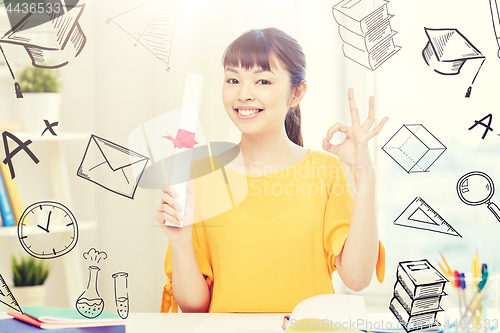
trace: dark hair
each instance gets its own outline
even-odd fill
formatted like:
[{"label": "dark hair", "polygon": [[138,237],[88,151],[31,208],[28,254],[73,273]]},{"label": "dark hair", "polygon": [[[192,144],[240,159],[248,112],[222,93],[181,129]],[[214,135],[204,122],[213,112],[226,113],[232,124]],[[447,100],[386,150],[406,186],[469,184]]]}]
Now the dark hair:
[{"label": "dark hair", "polygon": [[[281,30],[274,28],[268,28],[248,31],[232,42],[227,48],[223,57],[223,67],[229,66],[240,67],[248,70],[254,67],[259,67],[266,71],[277,67],[273,62],[273,57],[279,59],[285,68],[290,73],[292,89],[296,87],[303,81],[305,81],[305,70],[306,66],[305,57],[301,47],[296,40]],[[285,127],[289,139],[298,145],[303,146],[303,142],[301,130],[301,124],[300,105],[294,107],[290,107],[285,118]]]}]

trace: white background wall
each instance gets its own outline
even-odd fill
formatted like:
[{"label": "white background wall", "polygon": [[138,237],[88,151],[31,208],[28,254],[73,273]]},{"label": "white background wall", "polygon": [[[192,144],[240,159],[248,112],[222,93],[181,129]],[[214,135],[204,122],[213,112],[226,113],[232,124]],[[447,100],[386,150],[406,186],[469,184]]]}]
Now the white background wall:
[{"label": "white background wall", "polygon": [[[474,233],[469,221],[476,221],[485,208],[473,208],[463,205],[454,194],[454,183],[465,172],[481,168],[500,183],[497,165],[500,127],[500,119],[494,118],[493,128],[498,131],[481,140],[482,130],[466,131],[474,122],[489,113],[496,114],[497,76],[499,63],[487,2],[477,4],[461,0],[423,1],[412,3],[396,0],[389,3],[393,29],[399,31],[394,40],[403,49],[374,73],[343,57],[337,24],[331,15],[335,0],[189,0],[179,1],[169,73],[165,65],[140,46],[134,47],[134,40],[114,25],[105,23],[106,19],[125,11],[142,1],[88,1],[80,22],[88,40],[83,52],[62,69],[64,88],[59,130],[89,132],[125,146],[129,133],[143,122],[163,113],[180,107],[186,73],[197,73],[206,77],[200,116],[207,141],[239,141],[238,131],[226,116],[221,99],[222,77],[221,57],[226,46],[247,29],[273,26],[284,30],[299,41],[306,53],[308,91],[302,105],[304,145],[312,149],[321,149],[321,141],[328,128],[338,120],[348,124],[347,87],[354,87],[362,119],[366,116],[368,96],[375,94],[377,119],[387,114],[390,118],[385,129],[372,144],[379,180],[379,214],[380,234],[388,249],[387,280],[382,286],[374,280],[366,295],[377,295],[381,307],[386,309],[390,300],[398,261],[428,258],[434,263],[439,251],[451,250],[450,258],[457,259],[477,247],[486,258],[493,247],[493,241],[477,242],[484,231],[499,235],[500,225],[486,210],[484,225]],[[164,282],[163,261],[168,239],[155,224],[153,217],[160,195],[159,191],[138,189],[134,200],[118,196],[75,176],[87,142],[64,143],[69,165],[74,207],[70,207],[79,220],[97,219],[99,229],[82,233],[80,244],[82,251],[92,247],[107,252],[109,257],[101,268],[100,292],[106,300],[113,300],[111,274],[117,271],[128,271],[131,312],[158,312]],[[439,76],[425,65],[420,53],[427,42],[424,27],[458,27],[487,57],[469,100],[462,97],[470,82],[472,67],[464,66],[464,74],[454,77]],[[426,175],[408,175],[379,149],[403,123],[424,123],[449,149]],[[419,194],[439,207],[439,213],[455,222],[465,237],[459,241],[445,236],[414,233],[393,226],[392,222],[413,198]],[[42,162],[38,166],[20,156],[15,163],[18,182],[25,204],[51,198],[49,171],[52,162],[47,159],[43,143],[34,143],[33,147]],[[0,120],[19,120],[10,76],[3,65],[0,74]],[[49,291],[48,305],[67,306],[61,261],[53,260],[53,271],[48,281]],[[21,252],[16,239],[0,240],[0,272],[8,277],[9,252]],[[9,45],[4,51],[17,69],[29,60],[24,50]],[[9,27],[5,15],[0,17],[0,28]],[[337,291],[342,291],[341,282],[336,278],[334,285]]]}]

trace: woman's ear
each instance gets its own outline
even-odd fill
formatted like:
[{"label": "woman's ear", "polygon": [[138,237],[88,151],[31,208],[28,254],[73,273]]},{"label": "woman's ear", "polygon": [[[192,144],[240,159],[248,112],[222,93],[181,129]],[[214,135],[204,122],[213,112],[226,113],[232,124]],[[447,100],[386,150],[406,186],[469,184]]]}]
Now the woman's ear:
[{"label": "woman's ear", "polygon": [[307,89],[307,85],[305,81],[301,81],[298,86],[297,86],[293,89],[293,93],[291,101],[289,105],[289,107],[294,107],[300,103],[303,98],[305,94]]}]

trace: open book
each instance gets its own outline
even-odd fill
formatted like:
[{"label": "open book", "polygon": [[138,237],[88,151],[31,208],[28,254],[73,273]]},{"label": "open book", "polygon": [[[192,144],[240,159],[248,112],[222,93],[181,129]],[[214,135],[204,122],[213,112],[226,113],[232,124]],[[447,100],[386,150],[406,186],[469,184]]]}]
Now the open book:
[{"label": "open book", "polygon": [[312,297],[303,301],[297,305],[289,316],[289,319],[284,319],[283,315],[276,315],[272,314],[268,315],[253,315],[243,314],[238,317],[223,318],[219,317],[211,318],[205,318],[196,329],[193,333],[218,333],[241,332],[312,332],[320,331],[327,332],[361,332],[366,321],[364,300],[362,296],[349,295],[327,294]]},{"label": "open book", "polygon": [[113,326],[123,326],[131,320],[127,319],[122,319],[117,314],[104,310],[98,318],[94,319],[88,319],[81,316],[76,309],[42,306],[22,307],[24,314],[16,312],[9,312],[8,315],[34,326],[45,329],[79,328],[88,327]]}]

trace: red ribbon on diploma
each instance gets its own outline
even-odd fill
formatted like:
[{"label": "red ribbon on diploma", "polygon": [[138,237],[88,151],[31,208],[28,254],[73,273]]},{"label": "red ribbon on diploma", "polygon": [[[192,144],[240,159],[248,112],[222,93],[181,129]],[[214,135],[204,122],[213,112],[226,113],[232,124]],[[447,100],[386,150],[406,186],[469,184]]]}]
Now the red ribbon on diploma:
[{"label": "red ribbon on diploma", "polygon": [[164,138],[168,139],[172,141],[174,145],[174,148],[193,148],[194,145],[199,143],[198,142],[194,140],[195,133],[190,132],[179,128],[177,134],[175,138],[171,136],[171,135],[167,133],[167,136],[162,136],[162,138]]}]

